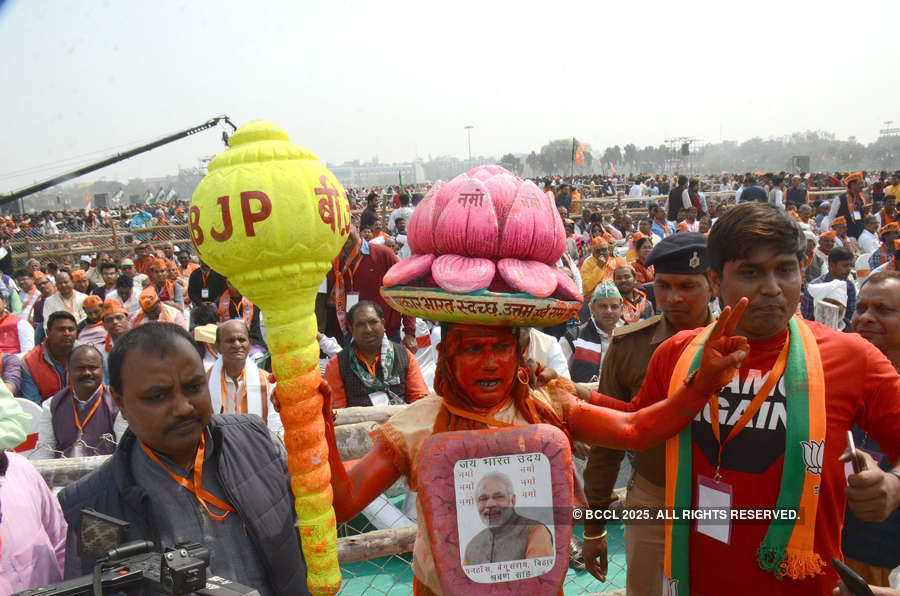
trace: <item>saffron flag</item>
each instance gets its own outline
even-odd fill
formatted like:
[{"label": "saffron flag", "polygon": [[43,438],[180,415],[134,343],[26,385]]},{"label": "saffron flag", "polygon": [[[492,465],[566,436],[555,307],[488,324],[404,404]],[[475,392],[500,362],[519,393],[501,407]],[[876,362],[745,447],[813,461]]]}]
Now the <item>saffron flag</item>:
[{"label": "saffron flag", "polygon": [[586,148],[585,144],[579,141],[576,151],[574,161],[580,165],[583,164],[585,160],[584,156],[584,152]]}]

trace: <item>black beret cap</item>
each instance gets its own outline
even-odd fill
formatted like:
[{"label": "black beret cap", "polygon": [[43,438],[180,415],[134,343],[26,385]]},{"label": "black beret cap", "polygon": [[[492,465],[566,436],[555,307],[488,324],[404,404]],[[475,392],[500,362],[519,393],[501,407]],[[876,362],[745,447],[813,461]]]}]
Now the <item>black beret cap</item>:
[{"label": "black beret cap", "polygon": [[703,274],[707,272],[709,267],[707,253],[707,237],[703,234],[692,232],[679,232],[666,237],[652,249],[645,261],[646,266],[654,266],[656,273],[689,274]]}]

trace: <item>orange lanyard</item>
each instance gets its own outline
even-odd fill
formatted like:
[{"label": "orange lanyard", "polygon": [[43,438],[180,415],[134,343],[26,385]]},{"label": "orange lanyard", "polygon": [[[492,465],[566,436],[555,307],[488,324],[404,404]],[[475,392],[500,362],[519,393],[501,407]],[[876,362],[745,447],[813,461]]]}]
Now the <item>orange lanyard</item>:
[{"label": "orange lanyard", "polygon": [[207,283],[207,281],[211,273],[211,271],[205,274],[205,276],[201,270],[202,287],[206,287]]},{"label": "orange lanyard", "polygon": [[[223,521],[234,508],[202,488],[202,468],[205,450],[205,431],[201,436],[194,463],[193,482],[176,474],[163,464],[152,450],[141,442],[141,446],[144,451],[151,459],[168,472],[173,479],[180,485],[195,495],[197,499],[211,517],[218,521]],[[223,514],[215,514],[208,507],[207,502],[219,509],[226,512]]]},{"label": "orange lanyard", "polygon": [[362,357],[357,348],[356,353],[358,359],[362,361],[371,375],[377,378],[377,365],[380,359],[380,355],[376,357],[374,362],[370,366],[370,363]]},{"label": "orange lanyard", "polygon": [[[241,373],[236,381],[236,388],[234,404],[234,413],[247,413],[240,411],[239,406],[242,400],[247,394],[247,386],[246,382],[241,386],[242,381],[244,381],[244,369]],[[220,413],[225,413],[225,407],[227,399],[227,390],[226,373],[224,364],[222,368],[221,385],[222,404],[221,406]]]},{"label": "orange lanyard", "polygon": [[79,418],[75,404],[75,400],[77,399],[74,388],[70,388],[72,392],[72,406],[76,425],[79,430],[79,435],[83,434],[83,430],[96,411],[102,398],[103,390],[103,385],[101,384],[98,388],[96,401],[83,423]]},{"label": "orange lanyard", "polygon": [[710,417],[713,433],[718,444],[718,457],[714,480],[718,481],[721,477],[719,471],[721,466],[723,451],[726,444],[741,432],[752,417],[756,414],[784,373],[786,366],[791,335],[787,335],[785,343],[774,364],[767,379],[723,442],[720,436],[718,393],[710,398]]},{"label": "orange lanyard", "polygon": [[74,309],[75,295],[73,294],[71,301],[71,306],[70,304],[66,304],[65,300],[60,293],[59,299],[60,297],[60,301],[66,309],[70,312],[74,314]]}]

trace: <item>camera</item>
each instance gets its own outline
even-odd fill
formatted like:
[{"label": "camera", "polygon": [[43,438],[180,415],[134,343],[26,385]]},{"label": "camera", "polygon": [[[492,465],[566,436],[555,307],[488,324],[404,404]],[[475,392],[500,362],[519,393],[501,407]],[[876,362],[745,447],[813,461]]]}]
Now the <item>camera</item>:
[{"label": "camera", "polygon": [[127,522],[87,509],[81,511],[81,526],[78,538],[78,555],[98,558],[92,574],[46,586],[20,592],[13,596],[85,596],[117,594],[135,595],[160,594],[179,596],[192,594],[226,596],[260,596],[257,590],[220,577],[206,577],[210,551],[198,543],[182,543],[166,549],[162,553],[156,552],[154,542],[141,540],[122,543],[122,539],[129,526]]}]

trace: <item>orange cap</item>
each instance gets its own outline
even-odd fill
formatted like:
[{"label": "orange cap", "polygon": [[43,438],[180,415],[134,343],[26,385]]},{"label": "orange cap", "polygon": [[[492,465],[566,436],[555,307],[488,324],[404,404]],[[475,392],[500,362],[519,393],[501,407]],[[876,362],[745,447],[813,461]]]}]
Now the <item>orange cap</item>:
[{"label": "orange cap", "polygon": [[153,286],[148,286],[139,294],[139,303],[142,309],[146,311],[153,307],[159,300],[158,294]]},{"label": "orange cap", "polygon": [[879,229],[878,234],[882,235],[893,232],[900,232],[900,223],[896,222],[890,222]]},{"label": "orange cap", "polygon": [[601,236],[597,236],[592,239],[591,244],[592,248],[600,248],[607,247],[608,245],[607,241]]},{"label": "orange cap", "polygon": [[34,271],[33,276],[33,277],[35,281],[37,281],[46,277],[46,276],[42,271],[38,270]]},{"label": "orange cap", "polygon": [[837,225],[847,225],[846,217],[842,216],[838,216],[840,217],[837,217],[831,222],[830,227],[834,227]]},{"label": "orange cap", "polygon": [[166,269],[166,263],[164,259],[163,259],[158,258],[153,260],[151,266],[151,270],[154,269]]},{"label": "orange cap", "polygon": [[830,231],[820,234],[819,239],[826,238],[836,239],[837,235],[837,231],[831,230]]},{"label": "orange cap", "polygon": [[124,307],[122,303],[117,299],[112,298],[105,301],[103,305],[103,309],[101,313],[101,321],[108,315],[116,313],[122,313],[128,316],[128,311]]},{"label": "orange cap", "polygon": [[177,267],[177,263],[174,261],[168,260],[166,261],[165,262],[166,268],[175,268]]},{"label": "orange cap", "polygon": [[81,281],[87,279],[86,272],[82,269],[78,269],[73,271],[71,275],[73,281]]},{"label": "orange cap", "polygon": [[89,308],[102,305],[103,301],[99,297],[95,295],[88,295],[83,302],[83,308]]},{"label": "orange cap", "polygon": [[848,175],[843,179],[843,183],[848,186],[852,182],[858,180],[864,180],[863,172],[859,171]]}]

